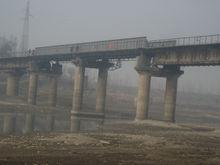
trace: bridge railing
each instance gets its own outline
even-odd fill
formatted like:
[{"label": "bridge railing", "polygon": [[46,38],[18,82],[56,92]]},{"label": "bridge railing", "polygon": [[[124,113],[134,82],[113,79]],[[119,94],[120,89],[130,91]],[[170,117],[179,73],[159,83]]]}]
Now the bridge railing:
[{"label": "bridge railing", "polygon": [[77,53],[96,52],[114,51],[121,50],[127,50],[132,49],[145,48],[146,46],[147,41],[146,37],[140,37],[136,38],[132,38],[124,39],[112,40],[93,42],[82,43],[74,44],[62,45],[43,47],[39,47],[35,49],[35,55],[43,55],[68,54]]},{"label": "bridge railing", "polygon": [[6,58],[10,57],[8,58],[16,57],[20,57],[33,56],[34,54],[34,50],[27,50],[29,51],[21,52],[8,52],[7,54],[3,54],[1,55],[0,53],[0,58]]},{"label": "bridge railing", "polygon": [[220,34],[216,34],[218,35],[199,36],[188,37],[176,38],[168,39],[156,40],[152,40],[148,42],[147,47],[148,48],[156,48],[169,47],[182,46],[199,45],[215,44],[220,43]]}]

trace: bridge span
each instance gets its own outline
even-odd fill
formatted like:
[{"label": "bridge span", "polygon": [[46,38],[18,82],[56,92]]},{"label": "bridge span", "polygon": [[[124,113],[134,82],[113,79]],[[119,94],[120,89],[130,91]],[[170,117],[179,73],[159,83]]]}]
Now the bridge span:
[{"label": "bridge span", "polygon": [[[31,51],[17,54],[17,57],[5,58],[0,58],[0,71],[5,72],[8,74],[6,93],[9,96],[15,96],[19,94],[18,88],[20,79],[25,73],[29,73],[28,104],[32,105],[36,105],[36,100],[38,85],[38,78],[40,74],[44,74],[50,77],[50,87],[48,95],[48,105],[52,107],[56,106],[58,78],[62,73],[62,66],[60,62],[71,61],[76,66],[74,78],[74,86],[71,116],[71,122],[70,131],[73,132],[80,130],[80,122],[81,118],[95,118],[104,120],[105,112],[105,104],[108,69],[117,69],[120,61],[137,59],[137,64],[135,68],[139,75],[138,94],[137,101],[136,120],[146,120],[148,116],[149,98],[151,77],[162,77],[166,78],[166,87],[164,103],[164,121],[175,122],[175,114],[177,87],[178,78],[184,73],[180,68],[182,66],[201,66],[220,65],[220,35],[212,35],[208,36],[201,36],[177,38],[165,40],[156,40],[148,41],[146,37],[142,37],[103,41],[82,43],[52,46],[38,47]],[[96,112],[92,113],[88,113],[82,112],[82,103],[83,97],[85,68],[95,68],[99,70],[98,77],[96,99]],[[25,132],[32,132],[34,128],[34,114],[30,112],[26,114],[25,128]],[[12,130],[14,119],[7,114],[4,124],[5,132]],[[53,115],[49,117],[51,129],[53,129],[54,118]]]}]

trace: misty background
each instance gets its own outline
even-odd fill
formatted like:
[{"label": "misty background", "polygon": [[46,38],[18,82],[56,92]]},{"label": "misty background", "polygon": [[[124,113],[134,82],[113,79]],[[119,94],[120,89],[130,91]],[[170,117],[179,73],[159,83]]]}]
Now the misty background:
[{"label": "misty background", "polygon": [[[160,39],[173,38],[187,36],[201,35],[220,34],[220,24],[219,20],[220,12],[219,8],[220,4],[219,0],[154,0],[89,0],[30,0],[31,9],[30,32],[30,48],[49,45],[64,44],[102,40],[131,37],[146,36],[149,40],[156,39]],[[180,77],[178,91],[201,93],[210,93],[220,95],[220,67],[192,67],[182,68],[186,73]],[[0,0],[0,36],[8,38],[15,36],[19,42],[21,38],[24,13],[26,2],[25,0]],[[134,69],[135,61],[122,63],[122,68],[116,71],[110,73],[109,81],[122,85],[128,85],[137,86],[138,77]],[[165,85],[165,79],[157,78],[153,78],[152,83],[153,88],[163,89]],[[91,71],[92,78],[96,78],[95,73]]]}]

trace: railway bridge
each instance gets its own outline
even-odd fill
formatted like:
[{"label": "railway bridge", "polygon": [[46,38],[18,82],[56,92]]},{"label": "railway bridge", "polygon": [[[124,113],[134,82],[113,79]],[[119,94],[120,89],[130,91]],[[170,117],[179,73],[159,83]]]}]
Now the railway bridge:
[{"label": "railway bridge", "polygon": [[[118,62],[133,59],[137,59],[137,63],[135,69],[139,75],[138,93],[136,115],[136,120],[146,120],[148,116],[149,98],[151,77],[162,77],[166,78],[166,87],[164,103],[164,121],[171,122],[175,122],[175,111],[178,79],[183,73],[180,66],[201,66],[220,65],[220,35],[211,35],[207,36],[200,36],[177,38],[162,40],[154,40],[148,41],[146,37],[129,38],[123,39],[92,42],[53,46],[37,47],[34,51],[22,53],[16,57],[0,59],[0,71],[8,73],[6,93],[9,96],[15,96],[19,94],[18,88],[20,79],[24,73],[29,73],[29,77],[28,96],[27,103],[35,106],[38,86],[38,78],[40,74],[44,74],[50,78],[50,87],[48,95],[48,105],[52,107],[56,106],[58,78],[62,73],[62,66],[60,63],[66,61],[71,61],[76,67],[75,71],[73,96],[72,103],[70,131],[75,132],[80,129],[80,120],[84,118],[99,119],[104,122],[105,112],[105,107],[106,91],[108,72],[111,68],[113,70],[118,68]],[[98,76],[96,98],[96,111],[92,113],[82,112],[82,105],[84,86],[84,78],[85,68],[94,68],[98,69]],[[14,120],[13,115],[7,114],[4,119],[4,133],[12,133],[14,129]],[[25,118],[25,133],[32,132],[34,128],[34,114],[30,111]],[[50,129],[53,130],[54,116],[52,115],[48,118],[50,125]]]}]

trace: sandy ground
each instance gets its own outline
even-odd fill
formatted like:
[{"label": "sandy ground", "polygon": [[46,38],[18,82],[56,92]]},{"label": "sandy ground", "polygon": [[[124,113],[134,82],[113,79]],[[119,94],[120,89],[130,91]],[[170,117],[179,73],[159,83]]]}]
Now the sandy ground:
[{"label": "sandy ground", "polygon": [[61,164],[90,165],[119,165],[136,164],[140,165],[153,164],[203,164],[205,165],[210,164],[220,164],[220,130],[215,128],[190,125],[182,125],[170,124],[162,122],[153,121],[139,122],[123,122],[123,123],[114,121],[104,125],[98,132],[94,133],[64,134],[65,133],[42,134],[36,134],[25,136],[0,136],[0,164],[52,164],[50,165]]}]

